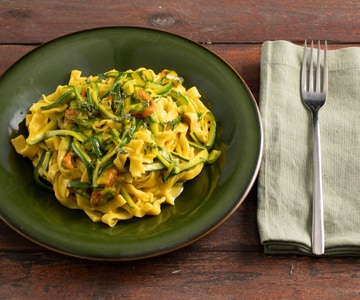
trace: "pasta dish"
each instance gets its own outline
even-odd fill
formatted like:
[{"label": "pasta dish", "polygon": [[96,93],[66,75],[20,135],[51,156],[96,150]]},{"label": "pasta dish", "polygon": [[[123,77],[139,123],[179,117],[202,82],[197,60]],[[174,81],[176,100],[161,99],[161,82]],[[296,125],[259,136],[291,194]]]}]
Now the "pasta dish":
[{"label": "pasta dish", "polygon": [[72,69],[68,84],[58,86],[53,93],[46,95],[32,105],[25,121],[29,136],[19,135],[11,140],[16,152],[31,160],[34,167],[34,178],[37,184],[52,190],[60,203],[69,208],[83,210],[92,221],[104,223],[112,227],[122,220],[149,215],[158,215],[161,211],[161,206],[166,203],[173,205],[183,189],[184,183],[196,177],[207,163],[212,163],[218,159],[222,152],[213,149],[216,132],[216,123],[213,113],[202,103],[200,94],[196,86],[186,89],[183,84],[183,79],[174,71],[166,69],[156,74],[152,69],[141,68],[127,71],[110,70],[97,76],[82,76],[82,71]]}]

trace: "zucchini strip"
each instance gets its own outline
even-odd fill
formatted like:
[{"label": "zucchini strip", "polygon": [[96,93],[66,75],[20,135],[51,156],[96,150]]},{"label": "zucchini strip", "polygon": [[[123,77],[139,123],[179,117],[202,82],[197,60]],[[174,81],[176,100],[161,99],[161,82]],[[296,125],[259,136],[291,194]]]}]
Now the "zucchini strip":
[{"label": "zucchini strip", "polygon": [[143,122],[143,119],[138,119],[134,125],[129,127],[124,133],[119,148],[121,148],[128,143],[132,139],[133,135],[139,128]]},{"label": "zucchini strip", "polygon": [[91,179],[93,187],[97,187],[97,182],[98,176],[101,174],[100,169],[102,172],[105,168],[102,167],[107,164],[110,159],[117,153],[117,149],[115,146],[112,150],[108,151],[108,153],[104,155],[101,159],[96,160],[95,166],[92,172],[92,176]]},{"label": "zucchini strip", "polygon": [[172,151],[171,154],[176,157],[180,159],[181,160],[188,162],[191,161],[189,159],[181,155],[176,152]]},{"label": "zucchini strip", "polygon": [[87,189],[92,188],[92,185],[90,183],[86,182],[76,181],[77,182],[72,182],[68,183],[67,187],[69,188],[78,189]]},{"label": "zucchini strip", "polygon": [[188,162],[184,163],[181,163],[179,166],[179,173],[189,169],[201,163],[205,163],[206,162],[208,158],[208,154],[207,150],[202,150],[204,151],[199,152],[195,157]]},{"label": "zucchini strip", "polygon": [[52,103],[48,105],[42,106],[39,108],[42,110],[48,110],[53,108],[59,105],[69,101],[74,98],[76,93],[75,94],[74,89],[69,89],[69,90],[62,94],[57,100]]},{"label": "zucchini strip", "polygon": [[89,92],[90,92],[91,97],[90,97],[93,103],[104,116],[112,120],[118,122],[120,122],[124,119],[120,116],[115,115],[113,112],[112,112],[107,109],[100,103],[98,98],[98,94],[95,88],[91,88]]},{"label": "zucchini strip", "polygon": [[206,145],[207,148],[211,148],[214,144],[216,135],[216,123],[215,118],[211,111],[208,110],[205,114],[204,116],[205,122],[206,120],[205,116],[206,117],[208,117],[209,127],[208,135],[208,139]]},{"label": "zucchini strip", "polygon": [[93,149],[97,158],[101,158],[103,155],[101,148],[101,144],[98,137],[95,135],[91,137],[90,136],[90,141]]},{"label": "zucchini strip", "polygon": [[82,149],[80,143],[75,140],[72,141],[71,147],[72,149],[75,153],[83,162],[86,168],[89,178],[93,177],[92,176],[93,170],[94,168],[93,163],[90,157],[87,153],[87,152]]},{"label": "zucchini strip", "polygon": [[212,150],[209,154],[207,161],[207,163],[211,164],[212,163],[213,163],[220,157],[221,153],[221,151],[217,150]]},{"label": "zucchini strip", "polygon": [[45,137],[46,139],[55,136],[70,136],[76,139],[81,142],[83,142],[88,138],[80,132],[72,130],[60,129],[57,130],[50,130],[46,132]]},{"label": "zucchini strip", "polygon": [[146,164],[144,166],[144,170],[147,172],[158,170],[164,169],[164,165],[163,164],[159,162],[154,162],[156,163]]},{"label": "zucchini strip", "polygon": [[123,197],[129,206],[129,207],[134,208],[138,208],[134,201],[133,201],[131,197],[128,193],[126,189],[123,187],[122,186],[120,193]]},{"label": "zucchini strip", "polygon": [[35,181],[38,185],[47,189],[52,190],[52,186],[50,184],[46,184],[44,181],[44,176],[48,168],[49,164],[52,154],[52,152],[48,151],[44,151],[41,155],[38,162],[37,163],[34,170],[33,175]]},{"label": "zucchini strip", "polygon": [[52,130],[56,128],[57,126],[57,122],[54,120],[50,120],[43,128],[34,134],[30,134],[26,140],[27,144],[29,145],[33,145],[38,143],[45,139],[46,137],[47,132]]}]

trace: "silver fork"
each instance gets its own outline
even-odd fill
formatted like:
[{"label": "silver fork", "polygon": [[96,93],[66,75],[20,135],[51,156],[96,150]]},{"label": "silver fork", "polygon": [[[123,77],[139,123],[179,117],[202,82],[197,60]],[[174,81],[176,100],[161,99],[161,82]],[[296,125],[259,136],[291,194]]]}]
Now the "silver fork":
[{"label": "silver fork", "polygon": [[312,252],[316,255],[323,255],[325,247],[324,227],[323,206],[322,185],[321,162],[320,131],[320,127],[318,119],[318,115],[319,111],[326,101],[327,96],[328,74],[327,49],[327,43],[325,40],[324,49],[324,58],[322,76],[322,90],[321,87],[320,40],[318,43],[317,61],[316,70],[316,76],[315,80],[316,84],[314,91],[314,74],[313,67],[314,63],[313,56],[313,40],[311,43],[309,72],[307,69],[307,43],[305,40],[304,47],[304,52],[302,64],[301,79],[301,94],[304,105],[309,109],[312,115],[313,125],[313,196],[312,229]]}]

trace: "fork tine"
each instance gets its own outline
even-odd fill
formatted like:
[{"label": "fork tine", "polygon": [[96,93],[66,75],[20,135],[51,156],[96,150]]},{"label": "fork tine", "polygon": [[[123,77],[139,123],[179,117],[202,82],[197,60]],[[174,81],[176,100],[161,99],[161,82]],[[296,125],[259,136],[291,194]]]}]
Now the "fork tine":
[{"label": "fork tine", "polygon": [[303,98],[304,96],[305,91],[307,91],[307,83],[306,79],[307,75],[307,63],[306,59],[307,47],[307,42],[305,39],[304,44],[304,50],[302,62],[301,77],[301,90]]},{"label": "fork tine", "polygon": [[320,41],[319,39],[318,44],[317,58],[316,75],[316,92],[321,92],[320,69]]},{"label": "fork tine", "polygon": [[325,39],[324,48],[324,59],[323,76],[323,93],[327,93],[328,85],[328,65],[327,48],[327,42]]},{"label": "fork tine", "polygon": [[310,59],[309,76],[308,85],[309,83],[309,91],[310,93],[314,92],[314,88],[313,71],[313,63],[314,65],[313,58],[313,41],[311,41]]}]

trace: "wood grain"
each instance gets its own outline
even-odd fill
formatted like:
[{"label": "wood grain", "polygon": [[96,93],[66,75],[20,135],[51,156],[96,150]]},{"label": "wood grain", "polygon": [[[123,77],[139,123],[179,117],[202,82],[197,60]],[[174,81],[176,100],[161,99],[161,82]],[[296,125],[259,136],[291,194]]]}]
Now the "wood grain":
[{"label": "wood grain", "polygon": [[284,39],[295,41],[307,39],[324,39],[338,43],[360,42],[360,2],[353,0],[342,1],[332,0],[324,2],[319,0],[311,1],[295,1],[279,0],[275,1],[221,0],[194,1],[190,0],[176,1],[157,1],[145,2],[141,0],[111,1],[107,0],[99,1],[92,0],[75,2],[67,0],[63,1],[24,0],[20,1],[1,1],[0,14],[0,44],[38,44],[65,34],[96,27],[113,26],[136,26],[156,28],[179,34],[202,43],[260,43],[265,40]]},{"label": "wood grain", "polygon": [[6,280],[9,284],[1,285],[0,297],[5,300],[17,295],[16,299],[31,299],[35,295],[40,299],[48,298],[63,299],[102,299],[118,299],[122,297],[130,299],[233,299],[319,299],[319,295],[325,299],[350,299],[359,296],[359,273],[356,259],[350,264],[348,259],[334,258],[324,260],[283,256],[277,257],[265,256],[258,252],[251,254],[244,252],[209,252],[204,253],[192,252],[174,252],[157,258],[132,262],[91,262],[64,257],[47,252],[23,253],[0,254],[1,264],[1,271],[6,270]]}]

